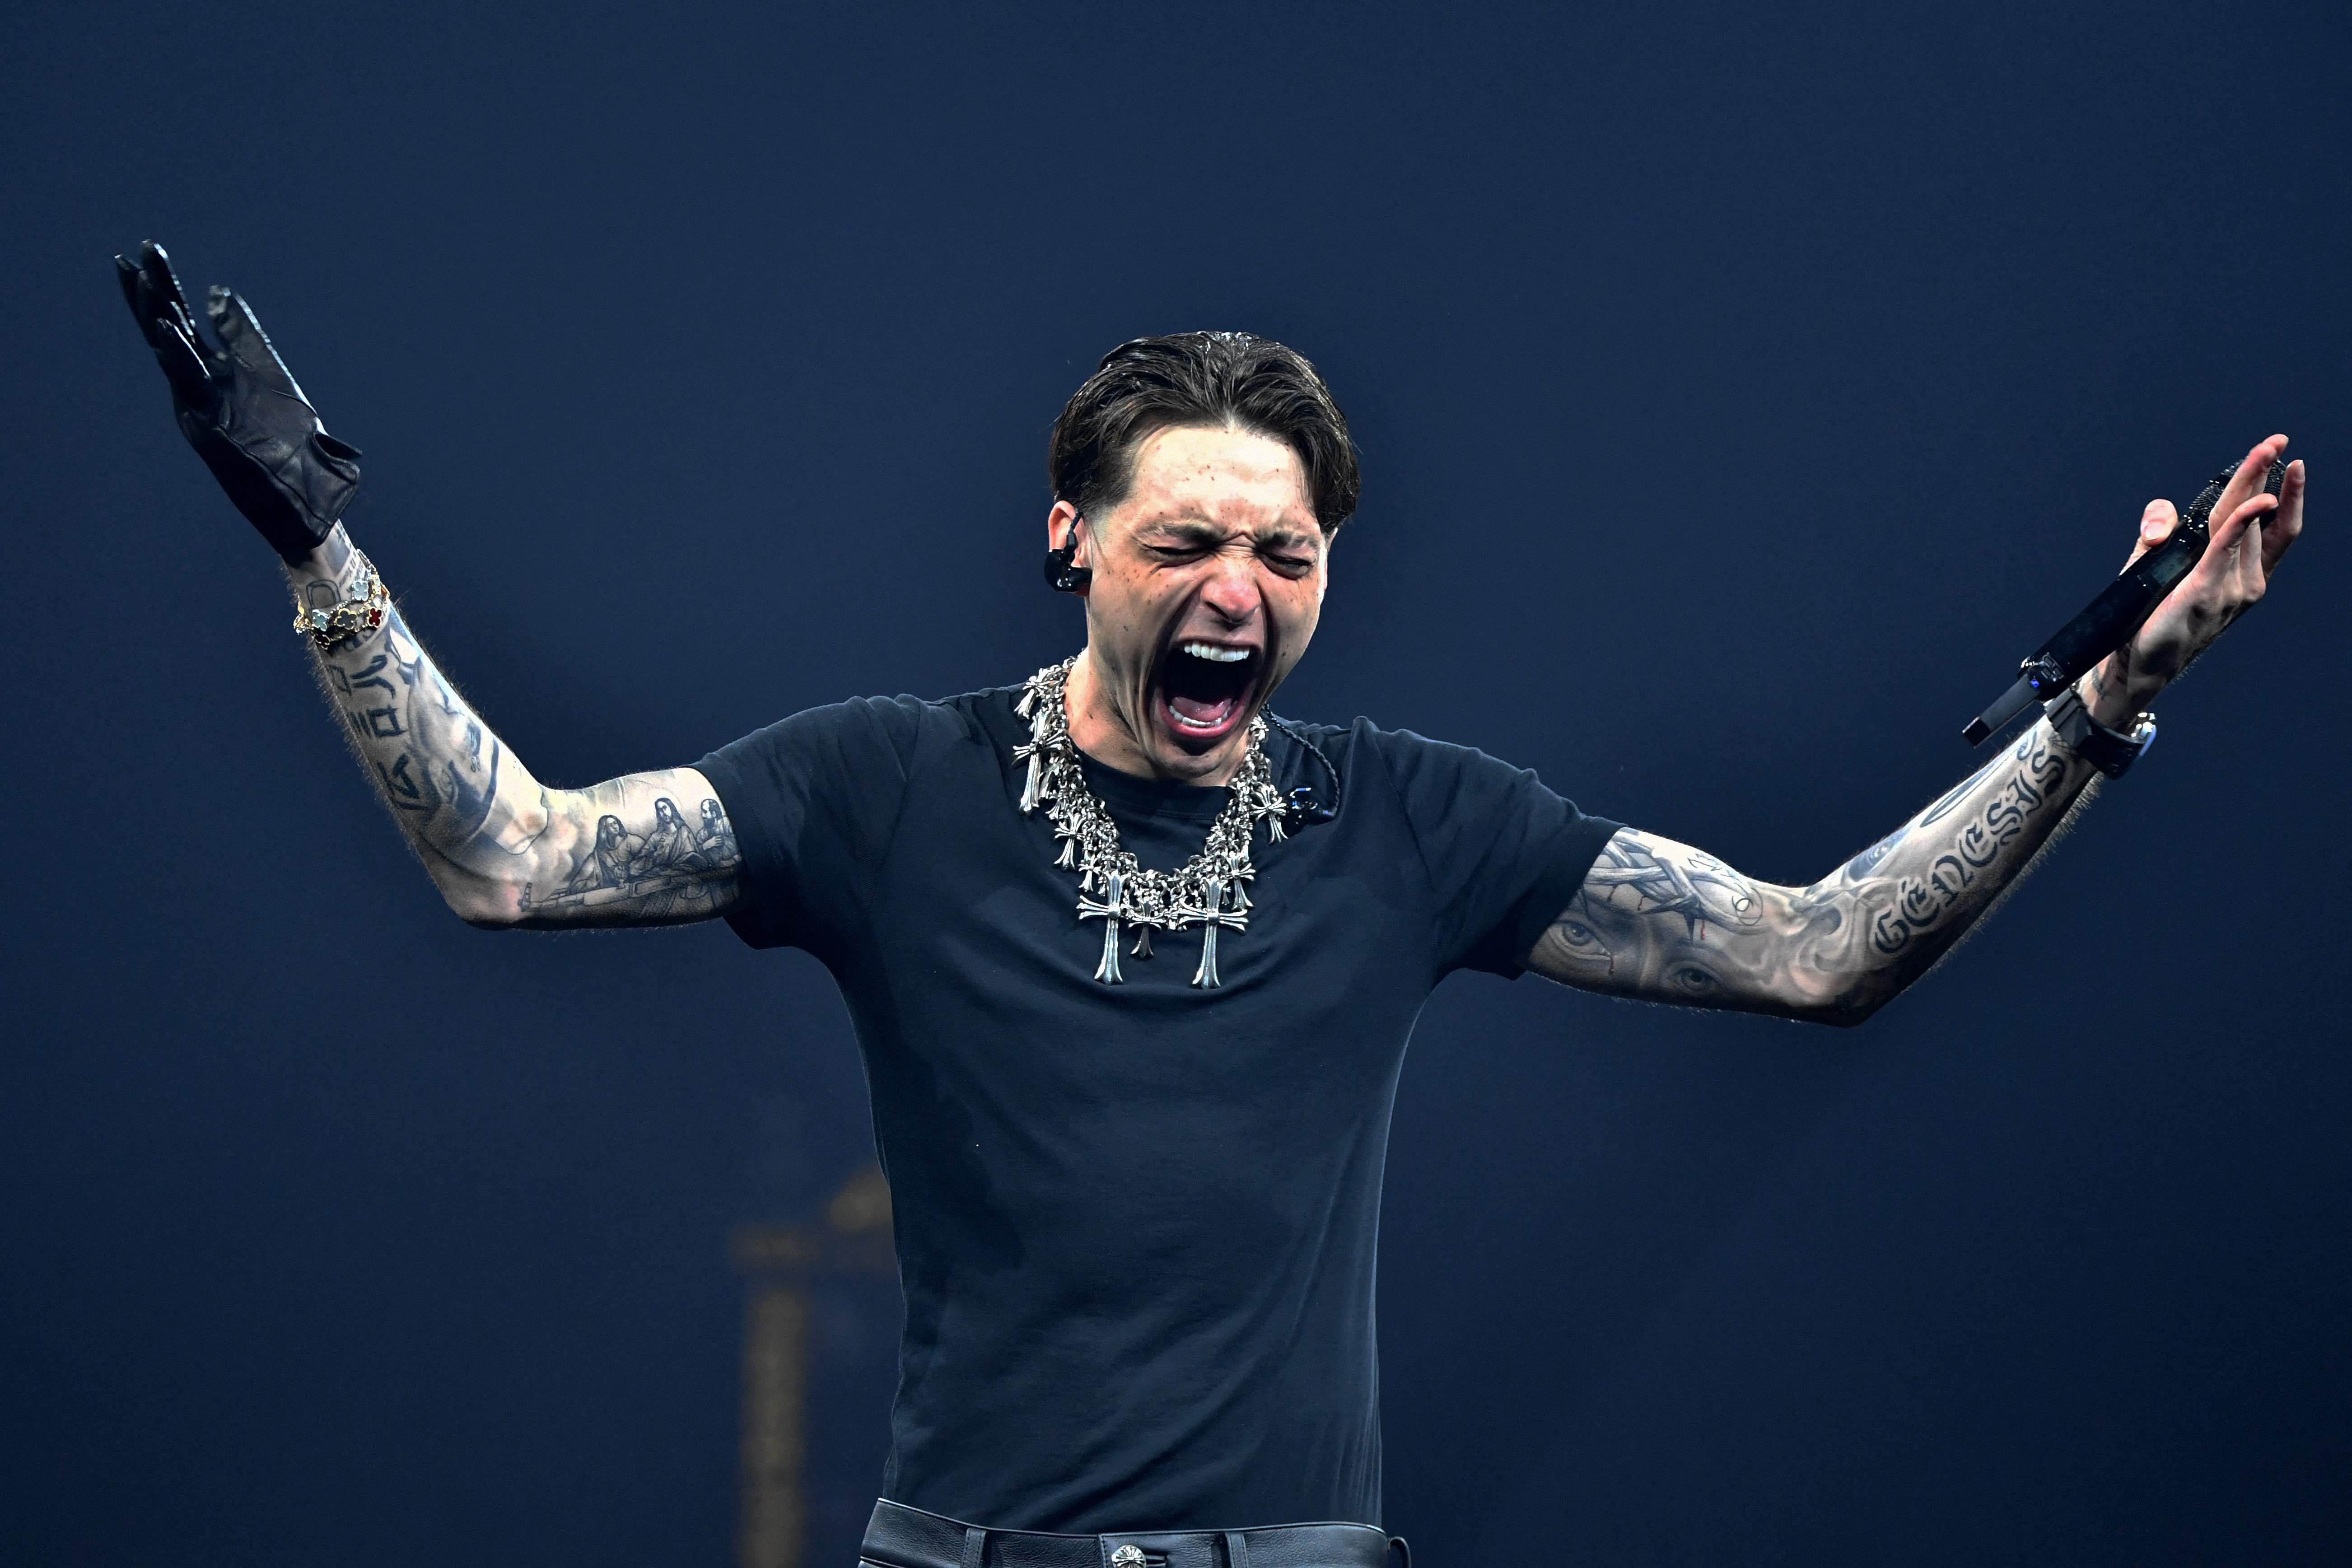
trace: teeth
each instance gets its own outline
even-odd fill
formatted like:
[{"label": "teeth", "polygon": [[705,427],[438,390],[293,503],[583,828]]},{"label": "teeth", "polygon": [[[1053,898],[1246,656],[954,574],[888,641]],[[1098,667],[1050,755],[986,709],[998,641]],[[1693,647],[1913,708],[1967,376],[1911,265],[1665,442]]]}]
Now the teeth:
[{"label": "teeth", "polygon": [[1244,648],[1223,647],[1199,642],[1182,644],[1180,650],[1189,655],[1212,662],[1233,663],[1245,661],[1250,656],[1250,650]]}]

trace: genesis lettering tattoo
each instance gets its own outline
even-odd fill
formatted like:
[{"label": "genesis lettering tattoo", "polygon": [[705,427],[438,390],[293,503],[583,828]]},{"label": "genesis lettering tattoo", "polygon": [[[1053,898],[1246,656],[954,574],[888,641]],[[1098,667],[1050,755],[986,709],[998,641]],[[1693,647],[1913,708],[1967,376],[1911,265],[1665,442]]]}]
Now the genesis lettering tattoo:
[{"label": "genesis lettering tattoo", "polygon": [[2045,805],[2066,774],[2067,766],[2039,725],[2019,743],[2014,760],[2019,763],[1985,799],[1963,823],[1952,846],[1937,854],[1922,876],[1901,878],[1893,907],[1877,910],[1872,921],[1872,943],[1881,953],[1898,954],[1916,935],[1929,931],[1962,903],[1963,895],[2000,861],[2001,852],[2023,835],[2031,817]]},{"label": "genesis lettering tattoo", "polygon": [[1580,889],[1529,953],[1529,966],[1556,980],[1618,995],[1857,1023],[1934,964],[2015,885],[2085,794],[2096,772],[2055,742],[2045,723],[2037,724],[1985,767],[1821,882],[1801,889],[1751,881],[1717,858],[1668,839],[1626,828],[1612,835]]}]

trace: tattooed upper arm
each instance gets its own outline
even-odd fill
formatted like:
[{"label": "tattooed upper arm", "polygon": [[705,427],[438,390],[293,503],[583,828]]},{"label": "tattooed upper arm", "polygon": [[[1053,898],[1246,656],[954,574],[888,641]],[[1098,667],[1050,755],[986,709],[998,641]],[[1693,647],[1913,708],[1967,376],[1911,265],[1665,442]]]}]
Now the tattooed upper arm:
[{"label": "tattooed upper arm", "polygon": [[697,769],[681,768],[625,776],[584,790],[544,790],[544,825],[509,867],[496,868],[499,895],[478,923],[533,927],[677,923],[711,918],[731,909],[740,897],[740,856],[732,825],[709,781]]},{"label": "tattooed upper arm", "polygon": [[1791,890],[1753,881],[1712,855],[1659,837],[1625,827],[1612,836],[1573,899],[1538,942],[1529,958],[1529,967],[1564,983],[1618,994],[1706,1005],[1778,1009],[1780,995],[1772,969],[1793,909]]},{"label": "tattooed upper arm", "polygon": [[630,776],[578,792],[552,792],[551,813],[562,816],[564,829],[553,852],[538,858],[542,879],[525,883],[520,900],[520,924],[534,925],[673,923],[710,918],[731,908],[740,895],[740,856],[733,827],[709,781],[696,769],[683,768]]},{"label": "tattooed upper arm", "polygon": [[[732,826],[709,779],[691,767],[634,774],[582,790],[555,790],[541,784],[437,667],[395,605],[373,630],[317,651],[319,677],[357,755],[452,909],[473,924],[501,927],[675,923],[723,914],[740,897],[740,857]],[[350,597],[366,563],[338,524],[315,557],[289,569],[298,605],[322,611]]]},{"label": "tattooed upper arm", "polygon": [[1927,970],[2013,886],[2079,800],[2093,770],[2053,741],[2045,722],[2026,731],[2011,747],[1899,828],[1818,882],[1801,889],[1751,880],[1713,856],[1669,839],[1627,828],[1613,834],[1580,889],[1528,955],[1528,968],[1566,984],[1622,995],[1843,1023],[1858,1022]]}]

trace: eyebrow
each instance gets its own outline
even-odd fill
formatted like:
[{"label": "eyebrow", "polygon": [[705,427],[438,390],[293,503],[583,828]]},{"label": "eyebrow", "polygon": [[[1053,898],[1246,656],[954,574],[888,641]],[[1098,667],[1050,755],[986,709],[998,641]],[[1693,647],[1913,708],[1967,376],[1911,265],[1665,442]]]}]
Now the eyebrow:
[{"label": "eyebrow", "polygon": [[[1139,525],[1138,533],[1160,531],[1176,534],[1192,540],[1230,537],[1227,531],[1212,522],[1194,518],[1165,518],[1150,520]],[[1316,531],[1301,529],[1290,524],[1279,524],[1261,536],[1251,530],[1236,531],[1254,539],[1262,545],[1296,547],[1311,545]]]}]

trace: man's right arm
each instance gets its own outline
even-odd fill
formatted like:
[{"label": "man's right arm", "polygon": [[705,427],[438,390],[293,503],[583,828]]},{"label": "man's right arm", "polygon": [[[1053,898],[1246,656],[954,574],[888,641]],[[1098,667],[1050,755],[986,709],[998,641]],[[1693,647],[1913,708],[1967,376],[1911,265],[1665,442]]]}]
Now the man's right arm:
[{"label": "man's right arm", "polygon": [[363,766],[453,910],[476,925],[543,927],[676,923],[722,914],[740,899],[740,859],[732,826],[707,778],[692,768],[632,775],[583,790],[551,790],[538,782],[441,674],[385,595],[339,521],[360,484],[359,449],[330,435],[244,299],[222,286],[207,290],[205,310],[217,342],[206,336],[162,247],[150,240],[115,264],[125,300],[166,378],[178,426],[229,498],[279,555],[312,641],[319,676]]},{"label": "man's right arm", "polygon": [[[395,608],[388,608],[381,626],[315,655],[320,679],[362,763],[451,908],[470,923],[488,927],[554,927],[677,923],[726,913],[740,898],[740,859],[732,826],[709,780],[690,767],[633,774],[576,791],[542,785],[439,671]],[[286,567],[299,605],[330,610],[346,598],[364,562],[339,523],[312,554]]]}]

